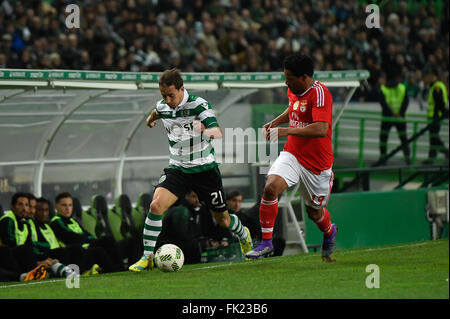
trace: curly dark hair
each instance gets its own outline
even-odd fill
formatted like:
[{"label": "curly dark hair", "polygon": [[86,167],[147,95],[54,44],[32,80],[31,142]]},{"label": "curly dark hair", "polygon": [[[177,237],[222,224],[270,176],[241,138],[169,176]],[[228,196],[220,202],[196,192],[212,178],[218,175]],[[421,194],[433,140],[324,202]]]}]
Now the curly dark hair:
[{"label": "curly dark hair", "polygon": [[297,52],[286,57],[283,63],[284,69],[291,71],[292,74],[296,76],[307,75],[312,77],[314,73],[314,69],[313,62],[312,58],[307,55]]}]

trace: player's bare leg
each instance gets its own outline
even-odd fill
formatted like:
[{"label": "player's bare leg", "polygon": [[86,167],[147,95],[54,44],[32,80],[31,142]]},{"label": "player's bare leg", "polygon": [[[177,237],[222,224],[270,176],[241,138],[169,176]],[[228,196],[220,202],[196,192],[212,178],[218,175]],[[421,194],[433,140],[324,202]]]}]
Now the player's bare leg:
[{"label": "player's bare leg", "polygon": [[162,219],[164,212],[176,202],[178,197],[164,187],[158,187],[155,191],[152,201],[150,205],[150,209],[147,215],[144,226],[143,235],[144,253],[140,260],[128,268],[131,271],[136,272],[140,272],[146,269],[153,269],[153,259],[156,242],[162,228]]},{"label": "player's bare leg", "polygon": [[273,235],[273,229],[276,217],[278,213],[278,198],[288,187],[286,181],[278,175],[269,175],[267,179],[263,194],[261,201],[260,212],[260,222],[262,233],[262,240],[259,246],[246,254],[246,257],[255,259],[272,255],[273,251],[272,239]]},{"label": "player's bare leg", "polygon": [[178,199],[178,197],[167,189],[163,187],[157,187],[154,193],[152,203],[151,201],[150,207],[150,211],[155,214],[159,215],[163,215],[165,211],[173,205]]},{"label": "player's bare leg", "polygon": [[274,200],[279,198],[278,197],[288,188],[288,186],[286,182],[281,176],[277,175],[268,175],[267,179],[263,194],[263,198],[268,201]]},{"label": "player's bare leg", "polygon": [[334,251],[336,247],[336,236],[338,230],[336,224],[331,224],[330,217],[329,213],[326,208],[322,208],[316,209],[310,206],[306,206],[306,210],[309,218],[317,224],[319,228],[323,233],[322,252],[322,257],[323,261],[328,262],[332,262],[337,261],[330,256]]}]

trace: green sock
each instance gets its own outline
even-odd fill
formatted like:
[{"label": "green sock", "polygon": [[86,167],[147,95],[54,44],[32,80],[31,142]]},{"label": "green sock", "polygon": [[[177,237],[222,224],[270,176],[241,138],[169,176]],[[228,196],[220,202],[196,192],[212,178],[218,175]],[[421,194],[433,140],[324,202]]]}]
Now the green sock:
[{"label": "green sock", "polygon": [[247,232],[243,226],[239,218],[234,214],[229,214],[230,216],[231,221],[229,226],[228,227],[232,232],[238,236],[241,241],[246,239],[247,235]]},{"label": "green sock", "polygon": [[157,239],[162,229],[162,219],[163,215],[159,215],[153,214],[150,211],[147,216],[145,221],[143,233],[144,255],[147,256],[153,254]]}]

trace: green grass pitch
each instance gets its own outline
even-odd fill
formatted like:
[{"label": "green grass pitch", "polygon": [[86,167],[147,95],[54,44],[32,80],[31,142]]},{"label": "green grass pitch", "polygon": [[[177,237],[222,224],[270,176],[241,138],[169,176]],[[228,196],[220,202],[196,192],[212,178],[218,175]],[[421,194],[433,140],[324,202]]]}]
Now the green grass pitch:
[{"label": "green grass pitch", "polygon": [[[442,240],[366,248],[339,250],[335,252],[336,263],[325,263],[321,261],[320,253],[311,253],[269,258],[247,262],[229,262],[186,265],[177,273],[164,273],[156,269],[142,273],[121,272],[80,278],[80,288],[67,288],[64,279],[58,278],[26,283],[20,282],[0,283],[0,299],[14,298],[41,299],[53,298],[86,299],[108,298],[131,299],[145,298],[156,299],[289,299],[351,299],[417,299],[449,299],[449,241]],[[366,271],[366,267],[371,264],[377,265],[379,270],[379,288],[366,288],[366,278],[375,273]]]}]

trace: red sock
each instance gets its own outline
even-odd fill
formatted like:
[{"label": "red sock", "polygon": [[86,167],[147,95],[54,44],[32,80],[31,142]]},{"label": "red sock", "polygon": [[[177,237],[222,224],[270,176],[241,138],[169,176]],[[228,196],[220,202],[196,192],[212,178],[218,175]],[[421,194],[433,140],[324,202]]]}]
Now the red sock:
[{"label": "red sock", "polygon": [[262,198],[260,208],[260,223],[262,231],[262,239],[272,239],[274,223],[278,213],[278,200],[276,199],[272,201],[268,201]]},{"label": "red sock", "polygon": [[321,218],[315,222],[320,230],[326,235],[329,236],[332,230],[331,225],[330,215],[327,209],[325,208],[323,208],[323,213]]}]

